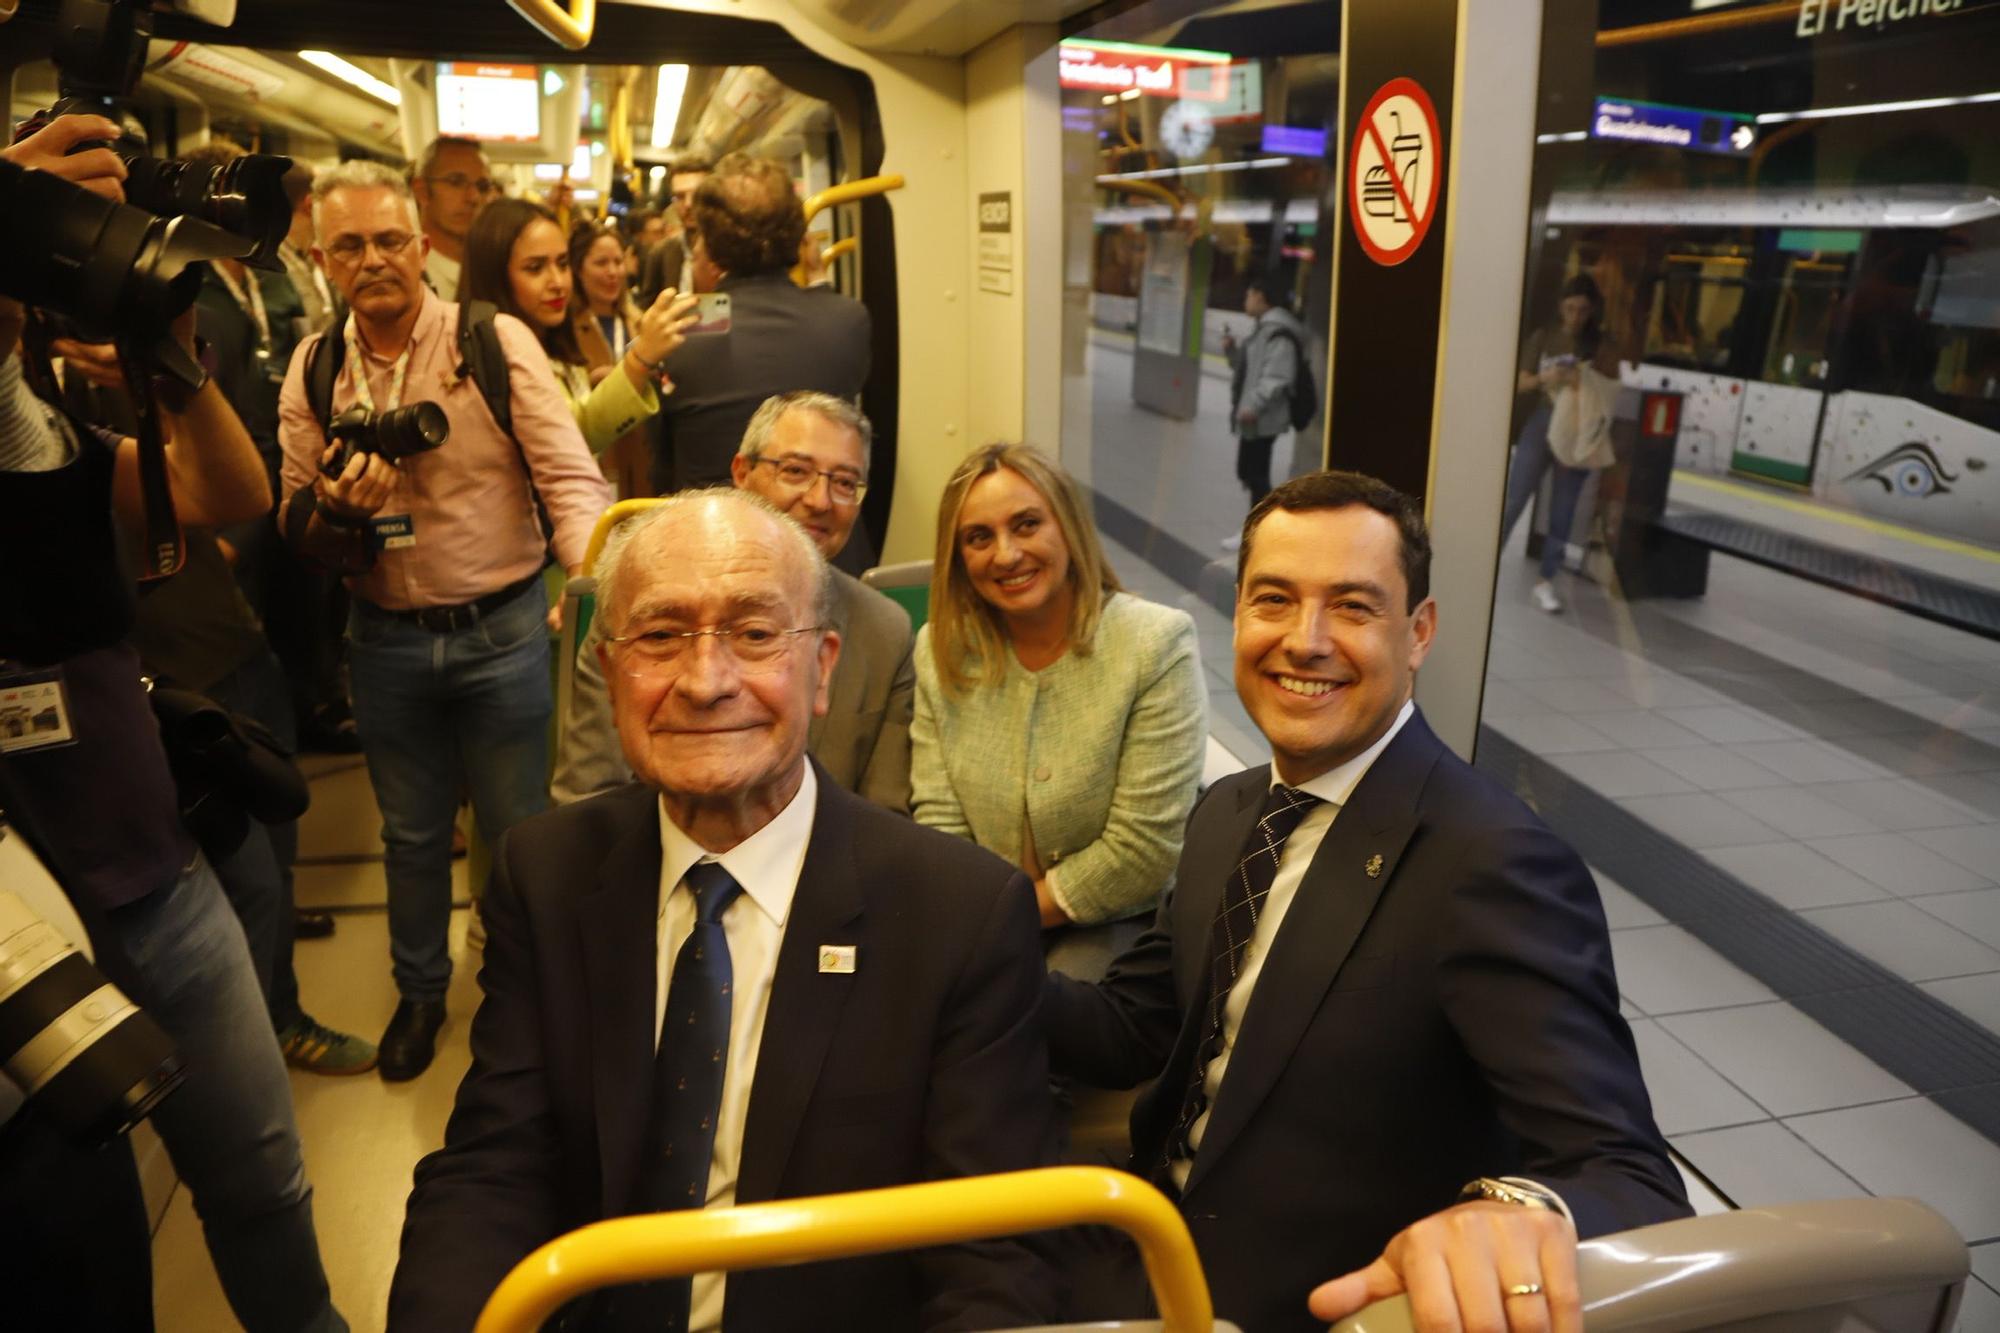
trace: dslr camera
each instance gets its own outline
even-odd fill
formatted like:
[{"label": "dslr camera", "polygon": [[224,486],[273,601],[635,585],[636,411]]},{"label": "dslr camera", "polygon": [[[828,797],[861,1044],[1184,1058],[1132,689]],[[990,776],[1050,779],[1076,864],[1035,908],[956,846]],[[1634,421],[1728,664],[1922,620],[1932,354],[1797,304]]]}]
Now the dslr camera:
[{"label": "dslr camera", "polygon": [[440,447],[449,436],[449,421],[443,409],[434,402],[425,401],[378,413],[354,406],[332,418],[327,432],[340,448],[321,468],[328,477],[340,477],[357,454],[376,454],[393,461]]},{"label": "dslr camera", "polygon": [[[63,332],[87,341],[118,340],[152,356],[156,366],[194,385],[200,376],[167,336],[172,320],[192,303],[201,283],[200,261],[229,257],[271,271],[283,267],[276,253],[289,227],[294,199],[284,180],[293,163],[286,157],[253,153],[219,168],[151,157],[137,137],[110,144],[83,143],[73,151],[109,146],[127,166],[126,205],[111,204],[65,181],[0,165],[0,290],[64,322]],[[59,101],[22,128],[23,137],[65,113],[90,113],[119,118],[119,103],[138,86],[152,32],[152,15],[142,0],[61,0],[54,57],[59,77]]]}]

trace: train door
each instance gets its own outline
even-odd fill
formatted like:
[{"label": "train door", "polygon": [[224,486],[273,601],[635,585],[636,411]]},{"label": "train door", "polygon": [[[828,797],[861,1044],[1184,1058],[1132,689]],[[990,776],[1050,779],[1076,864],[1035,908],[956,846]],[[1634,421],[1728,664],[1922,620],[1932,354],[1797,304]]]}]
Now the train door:
[{"label": "train door", "polygon": [[1635,355],[1637,379],[1644,387],[1678,392],[1684,396],[1676,462],[1681,467],[1716,475],[1736,467],[1748,408],[1745,391],[1753,387],[1734,353],[1748,308],[1752,251],[1737,236],[1708,232],[1669,232],[1650,243],[1664,246],[1648,298],[1643,337]]},{"label": "train door", "polygon": [[1759,366],[1745,388],[1741,422],[1730,470],[1802,487],[1810,486],[1828,407],[1827,382],[1830,366],[1829,343],[1862,235],[1859,231],[1807,231],[1786,229],[1776,233],[1775,252],[1765,258],[1775,278],[1769,313],[1769,333],[1763,342]]}]

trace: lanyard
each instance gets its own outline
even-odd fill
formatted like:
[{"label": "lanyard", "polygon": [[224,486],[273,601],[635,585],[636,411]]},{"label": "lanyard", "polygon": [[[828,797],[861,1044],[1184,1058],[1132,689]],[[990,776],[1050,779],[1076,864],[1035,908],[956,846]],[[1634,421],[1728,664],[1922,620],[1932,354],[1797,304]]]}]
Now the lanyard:
[{"label": "lanyard", "polygon": [[258,331],[259,343],[257,354],[260,360],[268,360],[271,354],[272,342],[268,317],[261,291],[261,285],[253,275],[248,275],[246,285],[240,285],[218,261],[210,266],[238,305],[251,317]]},{"label": "lanyard", "polygon": [[382,409],[376,407],[368,380],[366,358],[358,340],[355,317],[350,313],[344,329],[348,362],[353,372],[353,387],[356,404],[372,414],[382,411],[394,411],[401,406],[402,396],[414,346],[414,335],[392,366],[387,407]]}]

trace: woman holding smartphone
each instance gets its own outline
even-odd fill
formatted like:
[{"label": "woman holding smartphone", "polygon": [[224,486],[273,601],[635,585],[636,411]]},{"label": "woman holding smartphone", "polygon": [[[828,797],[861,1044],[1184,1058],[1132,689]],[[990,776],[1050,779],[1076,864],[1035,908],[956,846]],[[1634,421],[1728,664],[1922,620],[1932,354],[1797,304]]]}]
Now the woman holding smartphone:
[{"label": "woman holding smartphone", "polygon": [[1537,605],[1547,613],[1561,612],[1563,604],[1554,584],[1568,541],[1577,505],[1591,471],[1561,464],[1550,450],[1549,437],[1555,399],[1563,389],[1577,386],[1582,366],[1589,365],[1615,377],[1616,357],[1602,329],[1603,300],[1597,284],[1584,273],[1569,278],[1560,291],[1557,323],[1534,331],[1523,348],[1516,392],[1535,395],[1535,405],[1516,442],[1510,466],[1501,533],[1503,545],[1546,474],[1553,469],[1549,522],[1540,558],[1539,577],[1531,593]]},{"label": "woman holding smartphone", "polygon": [[[634,307],[618,354],[605,347],[597,367],[579,340],[571,246],[548,208],[524,199],[501,199],[484,208],[468,234],[459,300],[489,300],[502,312],[516,316],[538,333],[582,433],[592,451],[599,454],[660,410],[660,395],[673,389],[662,368],[694,321],[695,298],[667,289],[642,313]],[[583,318],[595,322],[586,302]]]}]

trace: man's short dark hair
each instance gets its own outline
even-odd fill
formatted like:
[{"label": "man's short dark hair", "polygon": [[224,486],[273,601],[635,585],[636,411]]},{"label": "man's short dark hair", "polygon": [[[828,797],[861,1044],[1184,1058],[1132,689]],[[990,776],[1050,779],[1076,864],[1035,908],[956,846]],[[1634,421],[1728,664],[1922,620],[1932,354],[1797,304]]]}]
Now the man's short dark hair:
[{"label": "man's short dark hair", "polygon": [[1246,280],[1244,285],[1246,294],[1253,290],[1258,292],[1264,299],[1267,305],[1275,308],[1289,306],[1290,290],[1279,283],[1277,279],[1264,275],[1255,275]]},{"label": "man's short dark hair", "polygon": [[774,160],[736,152],[725,156],[695,190],[688,219],[702,240],[710,259],[728,275],[741,277],[788,270],[798,262],[799,247],[806,225],[802,206],[786,168]]},{"label": "man's short dark hair", "polygon": [[1407,589],[1407,611],[1413,611],[1428,597],[1431,547],[1427,525],[1419,506],[1408,496],[1377,478],[1353,471],[1321,470],[1293,479],[1271,491],[1251,509],[1242,529],[1236,583],[1240,590],[1257,528],[1272,511],[1305,512],[1363,506],[1383,515],[1396,523],[1400,535],[1399,554]]}]

